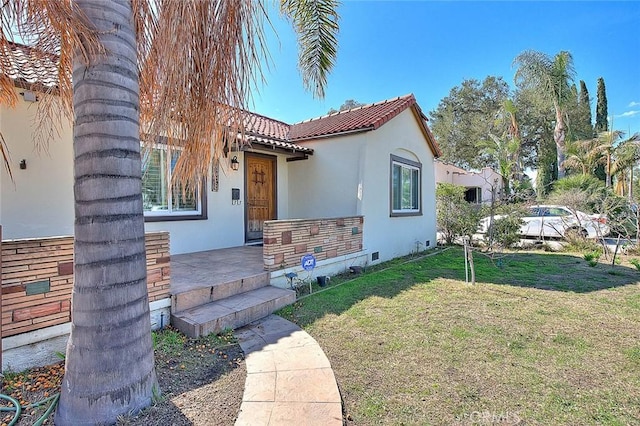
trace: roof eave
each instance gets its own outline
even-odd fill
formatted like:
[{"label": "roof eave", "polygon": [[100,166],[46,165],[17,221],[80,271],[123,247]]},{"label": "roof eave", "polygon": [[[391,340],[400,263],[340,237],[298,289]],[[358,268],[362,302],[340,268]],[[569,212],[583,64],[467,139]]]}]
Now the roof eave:
[{"label": "roof eave", "polygon": [[292,156],[292,158],[307,159],[309,156],[314,154],[314,150],[310,148],[302,147],[297,148],[295,147],[288,147],[278,146],[266,141],[252,140],[247,144],[243,145],[239,150],[244,151],[251,149],[258,150],[265,152],[274,152]]},{"label": "roof eave", "polygon": [[300,142],[300,143],[314,140],[323,139],[348,135],[356,133],[361,133],[377,129],[373,124],[372,126],[362,127],[364,128],[353,129],[346,131],[317,135],[306,137],[290,139],[291,142]]},{"label": "roof eave", "polygon": [[417,103],[414,103],[411,108],[422,132],[435,158],[439,158],[442,154],[440,149],[435,138],[426,123],[427,117],[423,113]]}]

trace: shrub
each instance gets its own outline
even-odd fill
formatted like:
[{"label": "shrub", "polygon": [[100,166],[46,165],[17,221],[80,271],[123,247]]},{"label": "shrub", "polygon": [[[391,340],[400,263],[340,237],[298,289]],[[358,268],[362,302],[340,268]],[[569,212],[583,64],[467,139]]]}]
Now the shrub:
[{"label": "shrub", "polygon": [[479,208],[465,201],[464,196],[466,188],[462,186],[445,183],[438,183],[436,190],[436,210],[438,231],[442,233],[447,244],[452,244],[456,238],[464,236],[471,236],[477,231],[481,217]]},{"label": "shrub", "polygon": [[590,267],[594,267],[598,264],[598,260],[599,260],[603,252],[599,249],[586,253],[584,253],[583,257],[588,263]]},{"label": "shrub", "polygon": [[602,252],[598,250],[594,250],[596,251],[589,252],[584,254],[583,256],[585,260],[589,262],[593,260],[598,260],[601,256]]},{"label": "shrub", "polygon": [[637,258],[633,258],[629,260],[630,263],[635,266],[637,270],[640,270],[640,260],[636,259]]},{"label": "shrub", "polygon": [[567,232],[564,237],[564,239],[568,244],[564,246],[564,251],[571,252],[577,252],[594,251],[601,250],[601,247],[596,240],[588,239],[576,232]]},{"label": "shrub", "polygon": [[580,174],[578,175],[571,175],[558,180],[553,185],[553,193],[580,190],[589,193],[595,193],[605,189],[604,183],[596,177],[591,175],[584,175]]},{"label": "shrub", "polygon": [[517,214],[510,214],[494,220],[489,230],[489,232],[494,242],[501,246],[506,248],[511,247],[520,241],[520,229],[523,223],[522,216]]},{"label": "shrub", "polygon": [[494,218],[491,220],[489,228],[487,231],[487,241],[490,247],[494,249],[501,247],[506,248],[512,247],[521,240],[520,229],[523,223],[522,218],[527,214],[527,210],[522,206],[515,204],[503,204],[495,207]]}]

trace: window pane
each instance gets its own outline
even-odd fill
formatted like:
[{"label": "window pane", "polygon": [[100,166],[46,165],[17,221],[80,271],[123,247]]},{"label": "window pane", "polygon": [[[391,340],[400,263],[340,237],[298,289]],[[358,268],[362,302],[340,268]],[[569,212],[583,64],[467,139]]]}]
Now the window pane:
[{"label": "window pane", "polygon": [[412,169],[412,180],[411,209],[419,209],[419,171],[416,169]]},{"label": "window pane", "polygon": [[168,195],[166,189],[166,155],[164,150],[157,149],[153,149],[145,153],[143,160],[142,183],[143,206],[145,211],[168,211]]},{"label": "window pane", "polygon": [[179,152],[173,152],[169,159],[166,149],[158,148],[153,148],[144,153],[142,175],[143,208],[145,212],[163,212],[166,214],[171,214],[175,212],[198,212],[199,210],[197,195],[199,191],[190,188],[174,187],[169,192],[168,185],[171,180],[171,175],[180,154]]},{"label": "window pane", "polygon": [[412,183],[411,178],[412,174],[412,170],[407,168],[403,167],[402,172],[402,209],[412,209]]},{"label": "window pane", "polygon": [[392,210],[401,210],[401,175],[402,169],[400,165],[394,164],[393,167],[392,197],[393,201]]},{"label": "window pane", "polygon": [[197,210],[197,201],[196,197],[195,192],[188,187],[183,191],[182,188],[174,187],[172,193],[172,209],[175,211],[193,211]]},{"label": "window pane", "polygon": [[[184,188],[180,185],[175,185],[172,189],[172,211],[197,211],[197,202],[194,190],[188,187]],[[174,169],[180,154],[179,152],[173,152],[171,156],[171,171],[173,172]]]},{"label": "window pane", "polygon": [[400,163],[392,163],[392,182],[391,186],[392,196],[392,210],[396,211],[411,210],[415,211],[420,209],[419,203],[420,185],[420,169]]}]

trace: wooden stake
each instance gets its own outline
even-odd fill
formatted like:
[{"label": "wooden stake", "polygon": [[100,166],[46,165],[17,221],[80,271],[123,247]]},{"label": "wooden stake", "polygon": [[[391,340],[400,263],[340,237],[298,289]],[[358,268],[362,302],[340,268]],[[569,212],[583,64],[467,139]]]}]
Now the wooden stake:
[{"label": "wooden stake", "polygon": [[468,251],[469,251],[468,255],[469,263],[471,274],[471,284],[474,285],[475,285],[475,271],[473,259],[473,251],[471,247],[470,246]]}]

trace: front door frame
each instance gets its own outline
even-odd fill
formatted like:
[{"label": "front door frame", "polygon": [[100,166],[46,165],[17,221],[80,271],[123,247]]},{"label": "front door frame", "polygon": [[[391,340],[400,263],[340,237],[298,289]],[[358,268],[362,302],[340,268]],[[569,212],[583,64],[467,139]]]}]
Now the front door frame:
[{"label": "front door frame", "polygon": [[248,185],[250,181],[249,170],[248,164],[251,158],[258,158],[270,160],[272,164],[273,174],[272,190],[273,213],[273,219],[276,219],[278,214],[277,179],[277,157],[272,155],[250,152],[245,152],[244,155],[244,212],[244,227],[245,243],[253,243],[261,241],[263,238],[256,238],[248,239],[248,232],[249,211],[248,194]]}]

